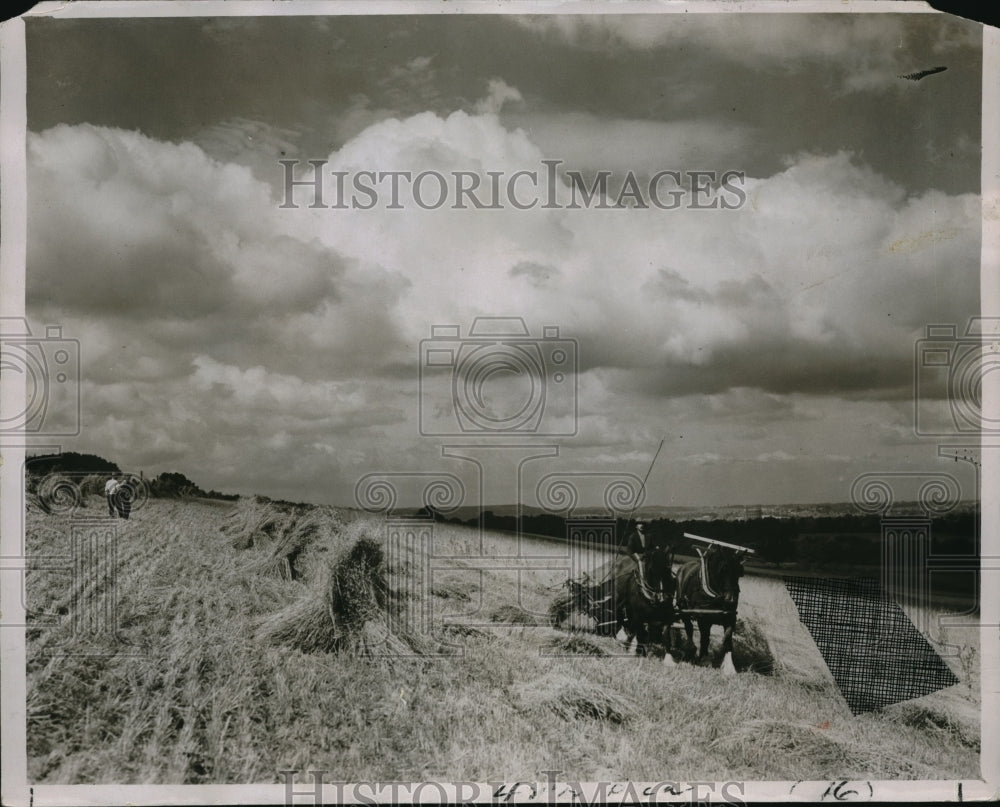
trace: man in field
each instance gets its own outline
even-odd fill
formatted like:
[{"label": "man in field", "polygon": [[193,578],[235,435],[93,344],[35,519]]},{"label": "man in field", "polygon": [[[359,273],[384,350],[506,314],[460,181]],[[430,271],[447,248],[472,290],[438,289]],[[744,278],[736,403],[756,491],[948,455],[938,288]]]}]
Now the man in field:
[{"label": "man in field", "polygon": [[637,520],[633,529],[628,535],[627,544],[627,550],[639,566],[644,569],[643,562],[647,551],[650,546],[650,542],[648,537],[645,532],[645,522]]},{"label": "man in field", "polygon": [[673,553],[672,541],[667,536],[662,534],[655,536],[647,534],[647,523],[640,520],[635,522],[635,527],[629,534],[627,541],[627,550],[639,568],[640,574],[644,580],[647,570],[647,562],[654,550],[666,550],[671,558]]},{"label": "man in field", "polygon": [[121,484],[117,473],[113,473],[111,477],[105,484],[105,490],[109,511],[109,515],[113,517],[117,516],[118,506],[117,508],[116,494]]},{"label": "man in field", "polygon": [[115,500],[119,518],[129,520],[132,501],[135,495],[135,483],[132,477],[127,477],[120,482],[115,492]]}]

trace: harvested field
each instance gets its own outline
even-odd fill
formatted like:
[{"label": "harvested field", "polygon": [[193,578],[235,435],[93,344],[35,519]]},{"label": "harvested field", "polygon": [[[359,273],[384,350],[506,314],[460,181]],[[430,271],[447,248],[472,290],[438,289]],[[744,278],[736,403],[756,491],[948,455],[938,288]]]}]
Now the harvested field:
[{"label": "harvested field", "polygon": [[[455,527],[439,524],[434,538],[442,553],[460,557],[420,586],[421,557],[414,553],[383,557],[383,522],[356,512],[280,505],[260,500],[228,505],[151,499],[118,534],[115,553],[106,555],[83,582],[58,569],[40,568],[28,572],[28,777],[37,782],[227,783],[278,782],[281,768],[327,769],[350,781],[535,779],[539,770],[562,770],[569,779],[588,781],[603,777],[657,781],[666,770],[679,779],[760,778],[975,778],[978,774],[978,645],[974,631],[937,627],[956,649],[946,660],[962,681],[955,687],[875,713],[852,717],[779,580],[745,577],[734,654],[739,676],[684,663],[668,671],[660,659],[627,657],[613,638],[552,628],[548,612],[566,572],[516,570],[513,538]],[[71,517],[32,508],[27,513],[28,554],[51,556],[68,552]],[[103,608],[114,602],[116,630],[76,631],[73,613],[83,603]],[[716,628],[711,651],[717,651],[722,633]],[[87,512],[101,512],[95,495]]]}]

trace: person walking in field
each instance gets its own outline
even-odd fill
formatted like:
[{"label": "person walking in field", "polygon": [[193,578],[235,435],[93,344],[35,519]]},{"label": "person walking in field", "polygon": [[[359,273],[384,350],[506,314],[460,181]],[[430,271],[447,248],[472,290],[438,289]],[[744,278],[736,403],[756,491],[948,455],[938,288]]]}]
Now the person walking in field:
[{"label": "person walking in field", "polygon": [[110,516],[116,517],[118,513],[118,509],[116,493],[121,485],[116,473],[105,483],[105,492]]}]

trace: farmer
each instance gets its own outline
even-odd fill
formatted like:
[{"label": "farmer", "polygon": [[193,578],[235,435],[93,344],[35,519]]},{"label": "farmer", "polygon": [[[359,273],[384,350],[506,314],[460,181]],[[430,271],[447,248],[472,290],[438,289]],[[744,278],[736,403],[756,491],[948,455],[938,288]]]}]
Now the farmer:
[{"label": "farmer", "polygon": [[135,482],[130,478],[122,480],[116,489],[114,495],[118,516],[124,520],[128,520],[130,515],[132,501],[135,496]]},{"label": "farmer", "polygon": [[637,520],[634,528],[629,534],[627,541],[627,547],[628,551],[640,568],[644,570],[643,563],[646,551],[650,548],[650,542],[648,537],[645,533],[645,521]]},{"label": "farmer", "polygon": [[105,490],[110,516],[115,517],[118,511],[117,492],[122,483],[118,478],[117,472],[112,474],[111,478],[105,483]]}]

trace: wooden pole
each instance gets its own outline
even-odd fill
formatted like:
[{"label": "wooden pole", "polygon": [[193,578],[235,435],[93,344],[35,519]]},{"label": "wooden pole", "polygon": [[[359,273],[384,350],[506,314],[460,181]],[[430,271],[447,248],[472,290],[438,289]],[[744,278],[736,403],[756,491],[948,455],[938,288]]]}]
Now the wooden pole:
[{"label": "wooden pole", "polygon": [[739,551],[751,554],[755,554],[755,550],[738,545],[714,539],[706,538],[688,533],[684,533],[684,537],[691,539],[700,541],[711,544],[715,544]]},{"label": "wooden pole", "polygon": [[[632,509],[626,522],[625,531],[627,534],[629,525],[632,520],[642,494],[644,491],[646,483],[665,442],[665,438],[661,438],[660,443],[642,482],[639,494],[637,494],[636,501]],[[621,541],[620,539],[616,542],[620,547]]]}]

